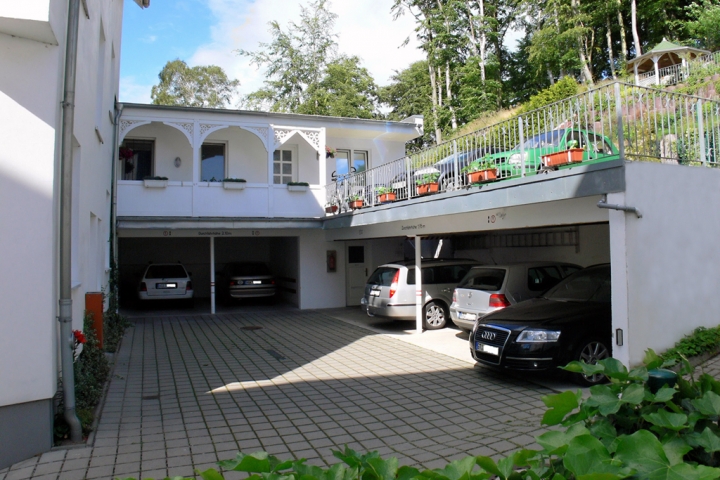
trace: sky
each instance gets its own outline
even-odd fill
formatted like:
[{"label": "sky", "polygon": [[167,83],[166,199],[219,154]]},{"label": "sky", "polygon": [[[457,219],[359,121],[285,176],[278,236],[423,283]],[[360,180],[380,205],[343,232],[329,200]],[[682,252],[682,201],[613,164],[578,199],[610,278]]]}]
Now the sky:
[{"label": "sky", "polygon": [[[158,82],[158,74],[169,60],[180,59],[192,67],[199,65],[217,65],[223,68],[229,77],[240,81],[239,94],[247,94],[261,88],[265,73],[234,52],[239,49],[254,51],[259,50],[259,43],[271,41],[268,22],[277,21],[285,31],[290,21],[299,21],[300,6],[309,4],[309,0],[299,2],[292,0],[152,0],[149,8],[143,10],[134,2],[126,0],[124,5],[120,84],[120,102],[151,103],[150,88]],[[414,19],[407,13],[394,21],[390,10],[394,0],[331,0],[329,10],[339,15],[335,29],[339,53],[358,56],[379,85],[388,85],[392,75],[424,57],[415,38]],[[401,46],[408,36],[410,40],[407,46]]]}]

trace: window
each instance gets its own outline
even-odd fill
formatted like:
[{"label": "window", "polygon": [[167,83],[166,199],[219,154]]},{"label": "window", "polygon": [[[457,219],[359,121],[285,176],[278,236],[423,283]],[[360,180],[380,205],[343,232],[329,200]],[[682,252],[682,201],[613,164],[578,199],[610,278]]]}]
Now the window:
[{"label": "window", "polygon": [[153,160],[154,142],[151,140],[125,140],[123,147],[132,151],[133,155],[131,158],[120,158],[121,165],[119,171],[122,180],[140,180],[153,175]]},{"label": "window", "polygon": [[273,184],[286,184],[293,181],[293,167],[292,150],[275,150],[273,154]]},{"label": "window", "polygon": [[528,269],[528,288],[530,291],[543,292],[556,285],[562,278],[560,273],[556,267],[537,267]]},{"label": "window", "polygon": [[360,150],[348,150],[338,149],[335,156],[335,168],[334,177],[347,174],[365,171],[368,167],[368,152]]},{"label": "window", "polygon": [[473,268],[468,276],[464,278],[462,282],[458,286],[458,288],[462,288],[487,291],[497,291],[501,289],[506,277],[507,272],[505,269],[487,268]]},{"label": "window", "polygon": [[201,148],[201,181],[206,182],[221,182],[225,177],[225,144],[203,144]]}]

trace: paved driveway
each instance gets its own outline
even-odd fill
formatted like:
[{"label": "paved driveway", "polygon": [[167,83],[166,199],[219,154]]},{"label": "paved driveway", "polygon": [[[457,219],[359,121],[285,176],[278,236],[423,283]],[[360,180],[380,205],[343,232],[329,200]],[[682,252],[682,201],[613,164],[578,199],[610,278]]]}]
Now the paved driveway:
[{"label": "paved driveway", "polygon": [[[110,478],[131,476],[138,478],[193,475],[194,470],[212,467],[217,460],[233,458],[237,452],[267,451],[283,458],[304,456],[310,464],[338,463],[330,451],[347,445],[359,451],[378,450],[382,456],[397,456],[402,464],[433,468],[467,455],[499,455],[534,443],[534,436],[542,432],[539,421],[545,409],[540,399],[552,391],[400,339],[335,319],[326,312],[268,308],[251,311],[214,315],[151,315],[135,318],[119,351],[100,422],[91,447],[52,451],[0,472],[0,480]],[[233,472],[226,478],[241,478]]]}]

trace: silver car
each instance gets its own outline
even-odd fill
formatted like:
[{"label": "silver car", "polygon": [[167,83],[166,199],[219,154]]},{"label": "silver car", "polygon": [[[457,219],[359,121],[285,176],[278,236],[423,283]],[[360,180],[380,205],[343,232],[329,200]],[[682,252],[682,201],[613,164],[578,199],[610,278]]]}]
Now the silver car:
[{"label": "silver car", "polygon": [[252,298],[273,297],[276,293],[276,283],[274,277],[266,264],[261,262],[233,262],[226,265],[221,275],[222,279],[221,288],[225,289],[221,293],[227,299],[239,299]]},{"label": "silver car", "polygon": [[453,299],[450,308],[450,314],[453,322],[462,329],[468,331],[472,330],[477,319],[491,312],[522,301],[537,297],[555,285],[566,276],[582,268],[573,264],[554,262],[535,262],[504,265],[483,266],[473,267],[460,282],[453,294]]},{"label": "silver car", "polygon": [[146,269],[138,285],[138,298],[143,301],[152,300],[167,300],[171,299],[192,301],[193,297],[193,287],[190,275],[181,263],[174,264],[150,264]]},{"label": "silver car", "polygon": [[[402,261],[382,265],[373,272],[366,283],[364,296],[361,300],[361,306],[371,316],[377,315],[397,320],[414,320],[416,315],[415,274],[414,261]],[[445,327],[449,318],[449,307],[453,290],[470,269],[479,263],[473,260],[461,259],[433,259],[422,262],[422,287],[424,292],[423,305],[423,325],[425,329],[431,330]]]}]

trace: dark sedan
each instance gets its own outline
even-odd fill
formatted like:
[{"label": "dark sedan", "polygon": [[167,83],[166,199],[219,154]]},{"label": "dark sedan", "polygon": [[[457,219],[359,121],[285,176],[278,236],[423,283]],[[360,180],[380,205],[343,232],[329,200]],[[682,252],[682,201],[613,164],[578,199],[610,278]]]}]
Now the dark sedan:
[{"label": "dark sedan", "polygon": [[[479,319],[470,335],[470,349],[474,359],[485,364],[520,370],[544,370],[562,366],[573,360],[584,360],[588,365],[611,356],[611,289],[609,265],[598,265],[581,270],[563,280],[541,297],[516,304],[489,314]],[[592,385],[605,380],[602,375],[585,376],[577,373],[574,380],[583,385]]]}]

